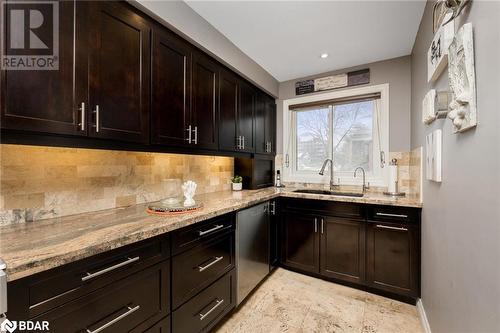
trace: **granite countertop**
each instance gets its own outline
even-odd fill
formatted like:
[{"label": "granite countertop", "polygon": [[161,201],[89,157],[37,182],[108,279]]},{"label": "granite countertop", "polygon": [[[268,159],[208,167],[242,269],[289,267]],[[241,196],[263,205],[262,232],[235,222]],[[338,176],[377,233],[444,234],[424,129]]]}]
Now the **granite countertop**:
[{"label": "granite countertop", "polygon": [[27,223],[15,224],[0,227],[0,258],[4,260],[7,266],[7,275],[9,282],[18,279],[100,253],[181,228],[199,222],[281,196],[287,197],[387,205],[414,207],[421,207],[421,202],[411,198],[392,198],[377,194],[368,194],[361,198],[298,193],[294,193],[292,188],[267,188],[260,190],[246,190],[239,192],[225,191],[195,196],[196,201],[204,203],[203,209],[185,214],[167,217],[151,215],[146,212],[147,203],[128,207],[50,219]]}]

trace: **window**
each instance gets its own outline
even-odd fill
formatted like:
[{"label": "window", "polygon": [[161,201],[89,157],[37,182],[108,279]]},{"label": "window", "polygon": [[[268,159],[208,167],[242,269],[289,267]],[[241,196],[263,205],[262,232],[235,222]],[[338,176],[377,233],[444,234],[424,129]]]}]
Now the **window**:
[{"label": "window", "polygon": [[[360,180],[353,177],[353,171],[360,166],[365,169],[368,180],[374,185],[385,185],[385,175],[381,167],[382,151],[387,151],[388,145],[388,110],[382,107],[387,96],[383,96],[380,90],[354,95],[345,96],[347,91],[343,91],[343,96],[335,96],[335,93],[312,96],[285,101],[284,108],[287,114],[284,118],[284,151],[285,155],[284,176],[285,181],[329,182],[329,172],[322,177],[318,173],[325,159],[331,158],[334,163],[334,182],[339,178],[342,184],[358,184]],[[323,95],[329,95],[330,99],[326,100]],[[354,89],[360,92],[365,88],[361,89]],[[317,98],[323,96],[323,101]],[[307,100],[315,97],[317,100]],[[306,103],[300,103],[304,99]]]}]

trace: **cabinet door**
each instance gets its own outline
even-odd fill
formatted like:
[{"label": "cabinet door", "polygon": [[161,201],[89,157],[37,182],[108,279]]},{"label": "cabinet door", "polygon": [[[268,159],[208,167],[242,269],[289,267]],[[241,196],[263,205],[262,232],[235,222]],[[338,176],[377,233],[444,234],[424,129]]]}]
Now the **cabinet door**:
[{"label": "cabinet door", "polygon": [[238,86],[239,86],[237,78],[230,72],[223,70],[220,72],[219,99],[219,150],[233,151],[237,150],[237,142],[236,138],[237,134],[236,129],[236,123],[238,108]]},{"label": "cabinet door", "polygon": [[276,107],[275,100],[271,98],[266,96],[265,107],[265,119],[264,123],[265,129],[265,142],[268,142],[269,148],[267,152],[269,154],[274,154],[276,151]]},{"label": "cabinet door", "polygon": [[255,100],[255,110],[254,114],[255,130],[254,134],[255,136],[255,149],[256,153],[263,154],[267,154],[269,145],[266,139],[266,131],[268,126],[266,123],[266,104],[267,100],[265,95],[261,93],[257,93]]},{"label": "cabinet door", "polygon": [[189,131],[190,119],[190,104],[191,48],[176,36],[165,31],[156,31],[153,38],[152,103],[152,143],[171,145],[182,145],[189,144],[189,137],[193,138],[193,132]]},{"label": "cabinet door", "polygon": [[365,223],[361,221],[336,217],[322,217],[320,226],[321,242],[320,258],[321,266],[320,273],[325,276],[351,282],[361,283],[364,279],[364,268],[365,262],[364,253]]},{"label": "cabinet door", "polygon": [[239,105],[237,121],[237,131],[238,135],[242,137],[243,142],[242,143],[243,147],[239,151],[250,152],[255,152],[254,131],[254,120],[255,98],[256,92],[253,87],[242,81],[240,82]]},{"label": "cabinet door", "polygon": [[[1,70],[1,128],[6,129],[23,130],[37,132],[71,135],[87,135],[87,126],[80,120],[89,114],[84,112],[88,109],[86,86],[87,88],[87,66],[85,30],[82,26],[83,22],[86,18],[85,10],[87,5],[83,2],[67,1],[59,1],[59,70]],[[39,29],[35,32],[41,40],[51,40],[52,29]],[[1,20],[4,30],[10,25],[10,15]],[[6,33],[6,45],[10,45],[10,34]],[[10,2],[5,6],[16,6],[14,2]],[[84,111],[78,110],[84,102]],[[6,54],[11,54],[9,48]],[[39,8],[43,13],[43,7]],[[6,11],[2,14],[6,16]]]},{"label": "cabinet door", "polygon": [[193,85],[192,104],[191,121],[195,131],[194,136],[194,140],[197,147],[208,149],[217,149],[218,145],[217,120],[217,115],[218,101],[217,94],[219,75],[219,68],[217,64],[206,56],[196,53],[193,57]]},{"label": "cabinet door", "polygon": [[368,285],[387,291],[409,296],[418,296],[419,262],[419,243],[418,230],[416,226],[379,222],[369,222],[367,228],[367,242],[366,246],[367,260],[367,281]]},{"label": "cabinet door", "polygon": [[93,2],[90,8],[90,53],[89,73],[90,79],[90,105],[93,112],[90,135],[94,137],[135,142],[147,142],[149,138],[149,112],[150,30],[145,20],[133,12],[127,3],[115,2]]},{"label": "cabinet door", "polygon": [[319,273],[319,255],[318,218],[314,216],[291,211],[283,213],[283,221],[282,256],[283,264],[287,266],[309,272]]}]

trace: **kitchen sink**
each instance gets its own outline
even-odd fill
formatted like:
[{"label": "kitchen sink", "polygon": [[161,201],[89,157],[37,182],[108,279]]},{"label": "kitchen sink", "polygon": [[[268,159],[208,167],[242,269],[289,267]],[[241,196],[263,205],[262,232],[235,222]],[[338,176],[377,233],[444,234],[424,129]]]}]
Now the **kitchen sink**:
[{"label": "kitchen sink", "polygon": [[339,196],[361,197],[365,196],[364,195],[363,193],[355,192],[347,192],[335,191],[325,190],[305,189],[294,190],[295,193],[314,194],[328,195]]}]

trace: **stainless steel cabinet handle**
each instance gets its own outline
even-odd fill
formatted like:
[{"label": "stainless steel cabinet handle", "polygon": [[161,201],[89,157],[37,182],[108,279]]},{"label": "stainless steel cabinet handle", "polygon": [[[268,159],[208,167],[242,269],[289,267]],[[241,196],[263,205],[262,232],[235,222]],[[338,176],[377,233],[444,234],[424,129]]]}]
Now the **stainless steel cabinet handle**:
[{"label": "stainless steel cabinet handle", "polygon": [[376,215],[378,216],[395,217],[404,218],[408,218],[408,216],[404,214],[395,214],[385,213],[381,213],[377,212]]},{"label": "stainless steel cabinet handle", "polygon": [[321,218],[321,234],[324,234],[324,220],[325,219]]},{"label": "stainless steel cabinet handle", "polygon": [[87,273],[87,275],[82,277],[81,280],[84,281],[94,278],[111,271],[116,269],[122,267],[139,260],[141,258],[138,256],[132,258],[128,258],[127,260],[117,264],[101,270],[94,273]]},{"label": "stainless steel cabinet handle", "polygon": [[130,315],[134,312],[140,309],[140,305],[138,305],[134,307],[127,307],[128,311],[110,321],[105,324],[94,330],[91,330],[87,328],[86,331],[88,333],[96,333],[100,332],[119,321]]},{"label": "stainless steel cabinet handle", "polygon": [[276,202],[274,201],[273,200],[270,204],[270,213],[273,215],[277,214],[276,213]]},{"label": "stainless steel cabinet handle", "polygon": [[210,267],[220,261],[225,257],[221,256],[219,257],[215,257],[215,259],[206,265],[204,266],[198,266],[199,272],[202,272]]},{"label": "stainless steel cabinet handle", "polygon": [[190,145],[192,141],[192,133],[191,126],[190,124],[186,130],[188,133],[188,139],[187,137],[186,142],[187,140]]},{"label": "stainless steel cabinet handle", "polygon": [[314,218],[314,231],[316,234],[318,230],[317,219],[318,218]]},{"label": "stainless steel cabinet handle", "polygon": [[94,112],[96,116],[96,120],[95,129],[96,133],[98,133],[100,129],[100,114],[99,105],[96,105],[95,111]]},{"label": "stainless steel cabinet handle", "polygon": [[197,132],[198,130],[196,125],[194,128],[194,144],[197,144],[198,138],[198,132]]},{"label": "stainless steel cabinet handle", "polygon": [[376,226],[377,228],[386,229],[401,231],[408,231],[408,229],[403,227],[395,227],[383,225],[377,224]]},{"label": "stainless steel cabinet handle", "polygon": [[245,149],[245,136],[242,136],[242,149]]},{"label": "stainless steel cabinet handle", "polygon": [[199,318],[201,322],[203,320],[211,313],[221,305],[223,304],[224,300],[222,299],[223,300],[216,299],[216,304],[209,310],[205,313],[204,314],[200,313],[199,314],[200,318]]},{"label": "stainless steel cabinet handle", "polygon": [[80,107],[79,109],[81,118],[80,121],[81,121],[78,125],[80,126],[80,130],[83,131],[85,130],[85,104],[86,103],[82,102]]},{"label": "stainless steel cabinet handle", "polygon": [[201,230],[198,231],[199,235],[199,236],[203,236],[204,235],[220,229],[224,227],[224,225],[215,225],[214,227],[205,231],[201,231]]}]

